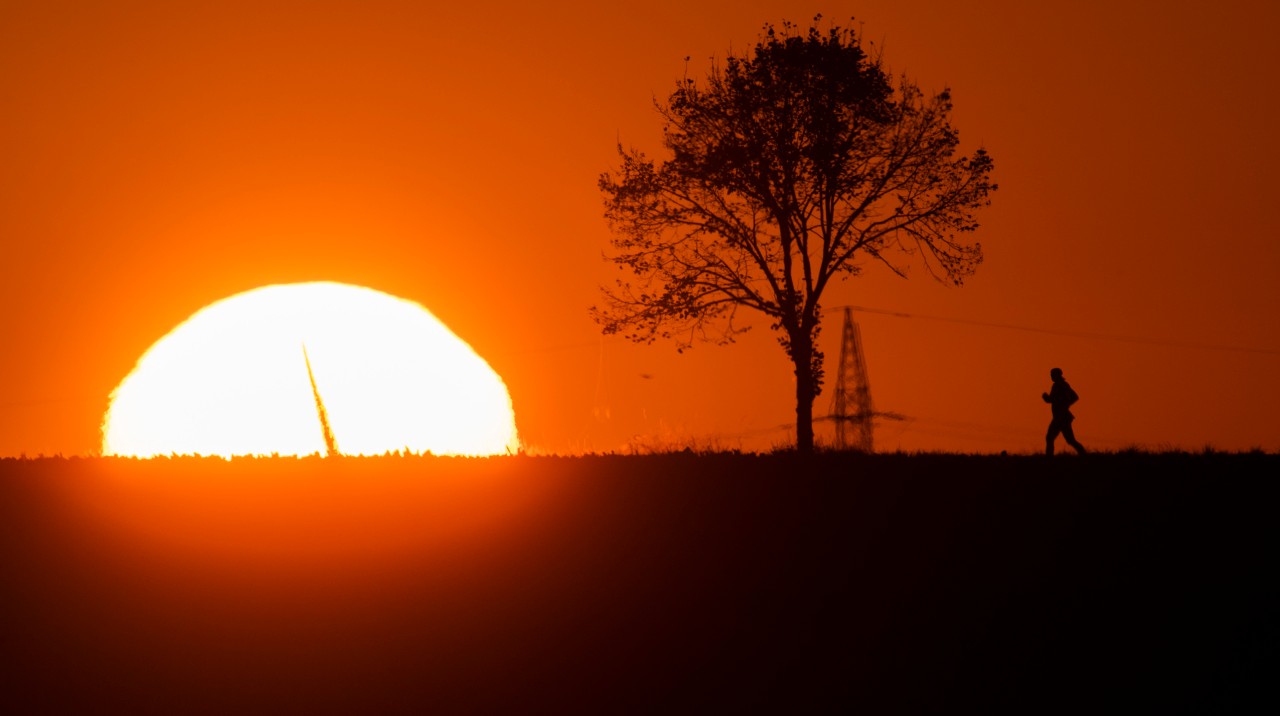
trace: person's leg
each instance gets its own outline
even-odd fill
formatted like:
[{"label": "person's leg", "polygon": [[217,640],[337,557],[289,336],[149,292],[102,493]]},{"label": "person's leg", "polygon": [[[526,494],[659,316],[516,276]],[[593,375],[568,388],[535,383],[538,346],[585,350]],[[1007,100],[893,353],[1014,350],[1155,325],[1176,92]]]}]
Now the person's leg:
[{"label": "person's leg", "polygon": [[1055,418],[1050,424],[1046,436],[1046,455],[1052,456],[1054,453],[1054,447],[1055,441],[1060,431],[1058,422]]},{"label": "person's leg", "polygon": [[1075,449],[1078,453],[1083,454],[1086,452],[1085,448],[1076,440],[1071,423],[1067,422],[1062,429],[1062,434],[1069,445]]}]

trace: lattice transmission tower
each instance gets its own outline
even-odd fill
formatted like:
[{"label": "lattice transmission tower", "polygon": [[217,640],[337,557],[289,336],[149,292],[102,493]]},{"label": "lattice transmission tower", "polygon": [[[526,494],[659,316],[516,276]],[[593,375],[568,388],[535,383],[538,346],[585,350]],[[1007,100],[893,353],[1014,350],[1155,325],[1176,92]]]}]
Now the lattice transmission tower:
[{"label": "lattice transmission tower", "polygon": [[835,447],[839,450],[854,450],[867,453],[873,452],[873,419],[875,415],[871,397],[869,383],[859,328],[853,319],[851,308],[845,308],[839,364],[830,418],[835,421]]}]

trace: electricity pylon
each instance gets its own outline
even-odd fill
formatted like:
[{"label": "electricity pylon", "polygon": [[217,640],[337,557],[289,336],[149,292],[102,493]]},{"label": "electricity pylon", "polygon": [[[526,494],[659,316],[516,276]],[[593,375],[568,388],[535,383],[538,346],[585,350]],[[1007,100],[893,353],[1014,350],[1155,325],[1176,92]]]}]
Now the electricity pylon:
[{"label": "electricity pylon", "polygon": [[859,328],[853,319],[851,309],[845,307],[841,349],[831,417],[835,422],[836,448],[840,450],[850,449],[868,453],[873,452],[873,418],[875,414],[872,402]]},{"label": "electricity pylon", "polygon": [[340,454],[329,423],[326,410],[315,381],[305,344],[303,344],[302,348],[308,374],[325,443],[327,456],[332,457]]}]

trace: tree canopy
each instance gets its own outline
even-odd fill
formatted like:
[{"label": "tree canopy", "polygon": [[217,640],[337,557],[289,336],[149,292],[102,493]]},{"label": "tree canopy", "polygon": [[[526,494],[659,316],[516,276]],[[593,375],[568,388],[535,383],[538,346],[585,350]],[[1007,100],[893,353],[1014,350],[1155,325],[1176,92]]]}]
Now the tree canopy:
[{"label": "tree canopy", "polygon": [[836,25],[822,30],[817,19],[808,29],[768,24],[749,52],[714,63],[702,82],[685,76],[656,108],[663,121],[663,160],[619,145],[620,166],[599,178],[607,219],[613,231],[611,260],[626,273],[591,312],[605,331],[643,342],[673,338],[681,350],[696,340],[730,341],[742,328],[733,322],[739,308],[768,316],[796,370],[797,448],[806,452],[813,449],[812,404],[821,389],[823,356],[816,343],[822,320],[821,299],[833,280],[858,274],[868,258],[905,277],[905,261],[920,259],[936,279],[960,285],[982,262],[981,246],[965,238],[978,227],[976,212],[990,203],[993,161],[984,149],[959,155],[959,135],[949,122],[953,103],[948,89],[928,95],[909,79],[890,77],[879,55],[868,52],[856,32]]}]

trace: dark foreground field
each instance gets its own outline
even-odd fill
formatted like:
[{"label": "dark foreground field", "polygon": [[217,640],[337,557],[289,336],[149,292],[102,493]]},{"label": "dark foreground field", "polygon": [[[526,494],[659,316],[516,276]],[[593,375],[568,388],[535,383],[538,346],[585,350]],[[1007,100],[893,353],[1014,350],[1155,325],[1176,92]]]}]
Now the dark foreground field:
[{"label": "dark foreground field", "polygon": [[829,713],[1276,713],[1279,635],[1276,588],[1280,455],[1117,455],[1056,458],[947,456],[695,456],[459,459],[69,460],[0,461],[0,542],[3,708],[8,713],[244,714]]}]

